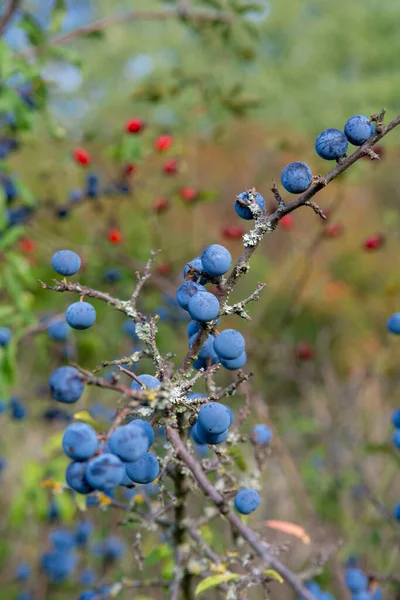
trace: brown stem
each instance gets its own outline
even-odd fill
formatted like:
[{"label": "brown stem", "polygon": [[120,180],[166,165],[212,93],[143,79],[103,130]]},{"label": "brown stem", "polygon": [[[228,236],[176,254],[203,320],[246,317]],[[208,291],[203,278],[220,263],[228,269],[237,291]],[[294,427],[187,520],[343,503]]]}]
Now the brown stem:
[{"label": "brown stem", "polygon": [[10,21],[15,13],[18,9],[21,3],[21,0],[10,0],[4,12],[0,18],[0,37],[4,33]]}]

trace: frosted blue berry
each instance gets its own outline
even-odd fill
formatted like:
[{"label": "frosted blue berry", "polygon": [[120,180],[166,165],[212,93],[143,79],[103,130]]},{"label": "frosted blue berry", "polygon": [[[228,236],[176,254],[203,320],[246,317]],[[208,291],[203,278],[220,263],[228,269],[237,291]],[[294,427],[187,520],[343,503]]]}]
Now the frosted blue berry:
[{"label": "frosted blue berry", "polygon": [[267,446],[272,438],[272,433],[270,429],[267,425],[263,424],[256,424],[251,431],[250,435],[250,439],[252,443],[258,446]]},{"label": "frosted blue berry", "polygon": [[24,419],[27,413],[27,411],[25,407],[21,401],[18,397],[12,397],[9,403],[9,406],[11,413],[12,418],[16,420],[20,420]]},{"label": "frosted blue berry", "polygon": [[383,600],[383,593],[381,588],[376,588],[374,592],[371,592],[370,599],[371,600]]},{"label": "frosted blue berry", "polygon": [[399,335],[400,333],[400,311],[399,313],[395,313],[390,316],[387,322],[387,327],[388,331],[394,334]]},{"label": "frosted blue berry", "polygon": [[197,294],[190,298],[187,308],[192,319],[201,322],[208,322],[217,318],[220,308],[218,299],[212,294],[206,291]]},{"label": "frosted blue berry", "polygon": [[10,329],[7,327],[0,327],[0,346],[3,347],[7,346],[12,337],[12,333]]},{"label": "frosted blue berry", "polygon": [[123,324],[122,328],[124,333],[129,336],[135,341],[139,339],[136,332],[136,323],[130,319],[126,319]]},{"label": "frosted blue berry", "polygon": [[204,430],[200,427],[197,421],[191,429],[191,436],[193,440],[196,444],[203,445],[205,444],[210,445],[216,445],[221,443],[227,438],[228,434],[228,429],[220,433],[216,434],[210,433]]},{"label": "frosted blue berry", "polygon": [[308,189],[312,181],[312,172],[308,165],[303,162],[293,162],[286,166],[281,173],[281,182],[286,191],[295,194],[302,193]]},{"label": "frosted blue berry", "polygon": [[351,592],[358,592],[362,591],[367,590],[368,586],[368,579],[364,572],[357,568],[350,568],[346,570],[345,581],[346,585]]},{"label": "frosted blue berry", "polygon": [[234,499],[234,505],[237,511],[241,514],[247,515],[251,513],[257,509],[260,503],[260,497],[257,491],[250,488],[244,488],[237,493]]},{"label": "frosted blue berry", "polygon": [[73,461],[68,465],[66,472],[66,481],[70,488],[79,493],[84,494],[88,494],[93,491],[93,487],[89,484],[86,478],[86,471],[88,463],[84,462]]},{"label": "frosted blue berry", "polygon": [[69,531],[63,528],[59,528],[54,530],[50,533],[49,539],[55,549],[60,550],[69,550],[75,546],[75,538],[73,534]]},{"label": "frosted blue berry", "polygon": [[25,563],[20,563],[17,567],[15,571],[15,579],[18,581],[27,581],[29,578],[31,574],[31,568],[29,564]]},{"label": "frosted blue berry", "polygon": [[345,155],[348,147],[348,140],[342,131],[330,127],[318,135],[315,144],[315,150],[320,157],[326,160],[335,160]]},{"label": "frosted blue berry", "polygon": [[203,283],[205,281],[203,277],[198,273],[196,272],[203,272],[203,266],[202,261],[200,257],[196,257],[185,265],[183,275],[185,280],[191,267],[195,270],[194,278],[193,280],[199,283]]},{"label": "frosted blue berry", "polygon": [[79,521],[75,530],[75,540],[77,545],[84,545],[88,542],[89,538],[93,531],[93,525],[90,521],[86,520],[81,520],[83,521]]},{"label": "frosted blue berry", "polygon": [[113,454],[103,454],[96,457],[91,461],[88,464],[86,471],[86,478],[88,482],[94,489],[98,489],[103,491],[112,489],[119,485],[123,479],[125,472],[125,467],[123,462],[118,457]]},{"label": "frosted blue berry", "polygon": [[64,366],[55,370],[51,375],[49,379],[49,383],[52,396],[55,400],[65,403],[76,403],[80,398],[84,389],[84,384],[81,379],[80,373],[74,367]]},{"label": "frosted blue berry", "polygon": [[234,370],[241,369],[245,364],[247,360],[247,356],[245,351],[240,356],[235,359],[231,360],[220,359],[220,361],[224,368],[228,369],[229,370]]},{"label": "frosted blue berry", "polygon": [[195,321],[191,320],[188,325],[187,328],[187,334],[189,338],[190,338],[197,333],[200,329],[201,328],[200,323],[199,323]]},{"label": "frosted blue berry", "polygon": [[392,437],[392,441],[394,445],[398,448],[400,448],[400,429],[395,429],[395,430]]},{"label": "frosted blue berry", "polygon": [[[206,339],[199,352],[198,353],[198,358],[203,359],[201,360],[206,360],[214,356],[214,335],[209,334]],[[191,348],[195,342],[198,334],[196,333],[190,338],[189,343],[189,348]]]},{"label": "frosted blue berry", "polygon": [[230,252],[223,246],[219,244],[212,244],[205,249],[201,255],[201,259],[204,270],[208,275],[215,277],[224,275],[229,269],[232,262],[232,258]]},{"label": "frosted blue berry", "polygon": [[400,408],[393,411],[391,421],[392,425],[397,428],[400,428]]},{"label": "frosted blue berry", "polygon": [[[250,220],[254,219],[253,214],[248,206],[243,205],[236,200],[234,207],[236,212],[238,216],[245,220]],[[256,192],[255,200],[256,204],[261,210],[265,210],[265,201],[262,195]],[[248,202],[250,200],[248,191],[239,194],[238,199],[244,202]]]},{"label": "frosted blue berry", "polygon": [[153,455],[146,453],[139,459],[133,462],[129,462],[126,466],[126,472],[129,478],[134,482],[144,484],[149,483],[155,480],[159,473],[159,464],[157,460]]},{"label": "frosted blue berry", "polygon": [[47,332],[50,338],[56,341],[65,341],[70,333],[70,329],[68,325],[65,321],[55,321],[48,326]]},{"label": "frosted blue berry", "polygon": [[84,302],[75,302],[69,306],[66,312],[66,320],[69,326],[73,328],[73,329],[82,330],[86,329],[92,326],[96,319],[96,312],[93,306],[89,303],[82,301]]},{"label": "frosted blue berry", "polygon": [[202,293],[206,291],[204,287],[197,283],[192,281],[182,283],[177,290],[176,295],[176,299],[180,307],[188,311],[188,304],[191,298],[195,296],[198,292],[202,292]]},{"label": "frosted blue berry", "polygon": [[99,444],[96,431],[89,425],[85,423],[79,422],[68,426],[64,432],[62,442],[62,446],[65,454],[74,460],[84,461],[92,457],[98,448]]},{"label": "frosted blue berry", "polygon": [[144,434],[147,438],[148,439],[149,447],[154,443],[155,437],[153,428],[151,424],[147,421],[140,419],[134,419],[128,424],[139,427],[143,430]]},{"label": "frosted blue berry", "polygon": [[227,430],[231,424],[231,413],[225,405],[217,402],[209,402],[201,407],[199,411],[197,424],[200,430],[201,431],[212,434],[220,434]]},{"label": "frosted blue berry", "polygon": [[150,447],[149,439],[148,435],[141,426],[132,424],[119,426],[111,435],[109,441],[109,445],[112,452],[124,461],[128,462],[138,460]]},{"label": "frosted blue berry", "polygon": [[238,358],[245,350],[245,339],[239,331],[232,329],[227,329],[218,334],[215,338],[214,343],[214,349],[219,358],[230,360]]},{"label": "frosted blue berry", "polygon": [[79,583],[84,586],[87,586],[94,585],[96,580],[96,572],[91,569],[86,569],[81,572],[81,573],[79,577]]},{"label": "frosted blue berry", "polygon": [[138,378],[144,385],[144,386],[140,386],[138,382],[134,380],[132,382],[130,386],[132,390],[144,390],[146,385],[146,388],[151,389],[155,389],[161,386],[160,380],[155,377],[151,375],[147,374],[142,374],[144,375],[139,375]]},{"label": "frosted blue berry", "polygon": [[400,521],[400,503],[395,507],[393,515],[395,519],[399,521]]},{"label": "frosted blue berry", "polygon": [[[362,590],[352,594],[351,600],[371,600],[371,596],[368,590]],[[321,597],[322,596],[318,597],[321,598]]]},{"label": "frosted blue berry", "polygon": [[350,143],[356,146],[360,146],[372,136],[375,131],[373,123],[369,122],[368,117],[361,115],[357,115],[350,118],[346,123],[344,128],[344,132],[346,136]]},{"label": "frosted blue berry", "polygon": [[79,256],[75,252],[68,250],[60,250],[53,255],[52,260],[52,266],[55,271],[60,274],[64,276],[70,276],[76,274],[79,270],[81,266],[81,261]]}]

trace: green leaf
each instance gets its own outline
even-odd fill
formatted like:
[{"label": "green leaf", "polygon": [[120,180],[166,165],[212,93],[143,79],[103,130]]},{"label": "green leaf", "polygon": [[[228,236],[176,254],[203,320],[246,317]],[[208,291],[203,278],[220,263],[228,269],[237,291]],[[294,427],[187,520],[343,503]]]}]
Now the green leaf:
[{"label": "green leaf", "polygon": [[156,564],[163,560],[170,558],[172,555],[172,549],[167,544],[163,544],[156,548],[145,558],[144,563],[145,566],[151,566]]},{"label": "green leaf", "polygon": [[284,581],[281,575],[274,570],[270,569],[265,571],[264,570],[264,575],[274,580],[280,582],[278,583],[283,583]]},{"label": "green leaf", "polygon": [[86,511],[87,508],[86,503],[86,495],[75,493],[74,498],[74,499],[79,511],[83,512]]},{"label": "green leaf", "polygon": [[241,451],[238,447],[231,446],[229,450],[229,455],[235,459],[236,464],[241,471],[246,472],[248,468],[247,462],[246,461]]},{"label": "green leaf", "polygon": [[212,576],[208,577],[202,581],[198,584],[195,590],[195,594],[196,596],[208,590],[230,581],[241,579],[241,575],[236,573],[226,572],[227,573]]},{"label": "green leaf", "polygon": [[27,36],[30,43],[34,46],[43,44],[45,40],[45,36],[40,25],[36,19],[28,13],[24,12],[22,18],[18,24],[18,26],[24,30]]},{"label": "green leaf", "polygon": [[210,201],[210,202],[218,200],[219,196],[219,192],[215,190],[203,190],[199,192],[197,199],[199,201]]},{"label": "green leaf", "polygon": [[74,419],[78,420],[90,425],[95,429],[99,431],[105,431],[106,429],[105,427],[100,424],[92,417],[88,411],[81,411],[79,412],[74,414]]},{"label": "green leaf", "polygon": [[54,434],[49,438],[47,440],[43,447],[43,452],[46,457],[50,457],[54,452],[61,450],[62,446],[62,442],[63,432],[61,431]]},{"label": "green leaf", "polygon": [[67,8],[64,0],[56,0],[52,13],[52,17],[51,24],[49,28],[50,33],[54,34],[59,32],[65,19],[67,12]]},{"label": "green leaf", "polygon": [[27,187],[20,182],[17,183],[18,193],[24,205],[24,206],[31,207],[35,207],[37,203],[37,200],[31,189]]},{"label": "green leaf", "polygon": [[3,236],[0,240],[0,250],[4,250],[14,245],[14,243],[24,234],[24,230],[22,226],[17,226],[9,229]]},{"label": "green leaf", "polygon": [[27,286],[35,286],[36,280],[32,272],[31,267],[28,261],[24,257],[13,252],[9,252],[7,255],[7,260],[15,270],[21,281]]}]

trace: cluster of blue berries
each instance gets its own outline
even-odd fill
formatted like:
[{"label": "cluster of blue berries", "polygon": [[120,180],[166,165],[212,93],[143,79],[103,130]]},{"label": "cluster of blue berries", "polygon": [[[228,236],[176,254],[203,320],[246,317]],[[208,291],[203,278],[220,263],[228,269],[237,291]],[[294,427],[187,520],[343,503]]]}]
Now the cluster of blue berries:
[{"label": "cluster of blue berries", "polygon": [[[72,303],[66,311],[66,322],[72,329],[83,330],[92,326],[96,319],[96,312],[94,308],[90,303],[84,301]],[[76,253],[69,250],[60,250],[53,255],[52,260],[52,265],[55,271],[65,277],[76,274],[79,270],[81,265],[81,261],[79,257]]]},{"label": "cluster of blue berries", "polygon": [[351,594],[351,600],[382,600],[382,591],[379,587],[373,590],[369,589],[369,581],[367,575],[360,569],[355,567],[351,567],[346,570],[345,583]]},{"label": "cluster of blue berries", "polygon": [[12,419],[17,420],[23,420],[27,414],[27,410],[25,406],[19,397],[13,396],[8,403],[4,402],[0,397],[0,414],[8,411]]},{"label": "cluster of blue berries", "polygon": [[[320,157],[326,160],[337,160],[345,156],[347,151],[349,142],[356,146],[361,146],[374,134],[375,130],[373,123],[366,117],[361,115],[357,115],[350,118],[346,123],[343,131],[333,128],[329,128],[320,133],[316,139],[315,146],[315,150]],[[289,164],[283,170],[281,174],[281,182],[286,191],[290,193],[297,194],[305,192],[311,184],[312,180],[312,172],[308,165],[303,162],[298,161]]]},{"label": "cluster of blue berries", "polygon": [[393,443],[396,447],[400,449],[400,409],[396,409],[392,414],[392,417],[391,422],[395,429],[394,430],[392,438]]}]

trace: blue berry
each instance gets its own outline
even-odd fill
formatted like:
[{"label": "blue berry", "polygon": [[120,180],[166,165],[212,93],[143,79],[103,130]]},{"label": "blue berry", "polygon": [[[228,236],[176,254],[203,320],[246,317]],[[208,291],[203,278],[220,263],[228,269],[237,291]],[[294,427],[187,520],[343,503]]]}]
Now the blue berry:
[{"label": "blue berry", "polygon": [[79,521],[76,528],[75,533],[75,540],[77,545],[84,545],[88,542],[89,538],[92,533],[93,529],[93,524],[87,520]]},{"label": "blue berry", "polygon": [[135,341],[139,339],[136,332],[136,323],[130,319],[126,319],[123,324],[122,328],[124,333],[129,336]]},{"label": "blue berry", "polygon": [[86,185],[86,193],[87,197],[92,198],[96,198],[99,194],[99,179],[97,175],[92,173],[87,176]]},{"label": "blue berry", "polygon": [[360,146],[372,136],[375,131],[373,123],[370,123],[368,118],[362,115],[357,115],[350,118],[346,123],[344,128],[344,132],[346,136],[350,143],[356,146]]},{"label": "blue berry", "polygon": [[395,313],[390,316],[387,322],[387,328],[389,332],[399,335],[400,333],[400,311],[399,313]]},{"label": "blue berry", "polygon": [[142,455],[146,453],[150,445],[148,436],[142,427],[132,424],[128,424],[117,428],[111,435],[109,442],[111,450],[113,453],[123,460],[128,462],[138,460]]},{"label": "blue berry", "polygon": [[10,329],[6,327],[0,327],[0,346],[3,347],[7,346],[12,337],[12,333]]},{"label": "blue berry", "polygon": [[376,588],[374,592],[371,592],[370,599],[371,600],[383,600],[383,593],[381,588]]},{"label": "blue berry", "polygon": [[29,564],[25,563],[21,563],[21,564],[17,566],[15,573],[15,579],[18,581],[24,581],[28,580],[31,574],[31,568]]},{"label": "blue berry", "polygon": [[239,491],[236,495],[234,499],[234,505],[237,511],[241,514],[249,514],[256,510],[260,503],[260,497],[257,491],[250,488],[244,488]]},{"label": "blue berry", "polygon": [[159,473],[159,464],[157,460],[153,455],[146,453],[137,460],[129,463],[126,466],[126,472],[128,476],[133,482],[145,484],[154,481],[157,477]]},{"label": "blue berry", "polygon": [[98,489],[102,491],[112,489],[119,485],[123,479],[125,472],[125,467],[123,462],[118,457],[113,454],[103,454],[96,457],[88,463],[86,471],[86,478],[88,482],[94,489]]},{"label": "blue berry", "polygon": [[362,591],[367,590],[368,586],[368,579],[364,572],[357,568],[349,568],[346,572],[345,577],[345,581],[346,585],[351,592],[358,592]]},{"label": "blue berry", "polygon": [[223,366],[224,367],[229,370],[234,370],[241,369],[245,364],[247,360],[247,356],[245,351],[240,356],[235,359],[230,360],[220,359],[220,361]]},{"label": "blue berry", "polygon": [[9,404],[9,407],[11,411],[11,415],[13,419],[17,420],[21,420],[25,418],[27,411],[25,407],[22,403],[20,399],[16,397],[12,397]]},{"label": "blue berry", "polygon": [[203,292],[193,296],[189,301],[188,308],[189,313],[193,320],[196,320],[202,322],[208,322],[217,318],[220,308],[218,299],[212,294],[208,292]]},{"label": "blue berry", "polygon": [[0,414],[4,412],[5,412],[5,411],[7,407],[6,403],[0,398]]},{"label": "blue berry", "polygon": [[199,292],[206,292],[205,288],[196,282],[188,281],[181,284],[177,290],[176,295],[176,299],[180,307],[188,311],[188,304],[191,299]]},{"label": "blue berry", "polygon": [[231,413],[225,405],[217,402],[209,402],[200,408],[198,416],[198,425],[201,431],[212,434],[220,434],[227,430],[231,424]]},{"label": "blue berry", "polygon": [[52,583],[61,583],[74,571],[77,565],[77,558],[76,554],[70,551],[66,552],[58,550],[44,554],[41,559],[42,568]]},{"label": "blue berry", "polygon": [[232,258],[230,253],[224,246],[217,244],[212,244],[205,249],[201,255],[201,259],[204,270],[210,276],[216,277],[224,275],[229,269],[232,262]]},{"label": "blue berry", "polygon": [[92,585],[95,583],[96,579],[96,573],[91,569],[84,569],[86,570],[82,571],[79,577],[79,581],[81,585],[86,586]]},{"label": "blue berry", "polygon": [[[147,374],[143,374],[138,377],[138,378],[144,385],[145,386],[150,389],[155,389],[161,386],[160,380],[155,377],[151,375]],[[130,387],[134,390],[144,390],[145,388],[146,387],[141,387],[137,381],[133,380]]]},{"label": "blue berry", "polygon": [[79,596],[78,600],[92,600],[97,597],[99,595],[97,591],[87,590],[86,590]]},{"label": "blue berry", "polygon": [[199,323],[195,321],[191,320],[188,325],[187,328],[187,334],[189,338],[190,338],[197,333],[200,329],[201,328],[200,323]]},{"label": "blue berry", "polygon": [[222,443],[226,439],[228,435],[228,429],[218,434],[212,434],[205,431],[200,427],[197,421],[190,431],[190,434],[194,442],[199,445],[214,445]]},{"label": "blue berry", "polygon": [[52,266],[55,271],[60,274],[64,276],[70,276],[76,274],[79,270],[81,266],[81,261],[79,256],[75,252],[68,250],[60,250],[53,255],[52,260]]},{"label": "blue berry", "polygon": [[128,424],[140,427],[143,431],[145,436],[147,437],[149,445],[149,447],[154,443],[155,437],[153,428],[151,424],[147,421],[140,419],[135,419]]},{"label": "blue berry", "polygon": [[348,147],[348,140],[342,131],[330,127],[318,135],[315,144],[315,150],[320,157],[326,160],[335,160],[345,155]]},{"label": "blue berry", "polygon": [[400,428],[400,408],[398,409],[396,409],[392,414],[391,422],[394,427],[399,428]]},{"label": "blue berry", "polygon": [[371,596],[369,592],[366,590],[362,590],[352,594],[352,596],[351,600],[371,600]]},{"label": "blue berry", "polygon": [[[119,538],[115,536],[109,536],[101,545],[101,553],[104,558],[114,560],[119,559],[123,557],[126,551],[126,547],[124,542]],[[108,593],[108,588],[103,588],[101,594]]]},{"label": "blue berry", "polygon": [[92,326],[96,319],[96,312],[93,306],[89,303],[83,301],[81,302],[75,302],[69,306],[66,312],[66,320],[69,326],[73,328],[73,329],[82,330],[86,329]]},{"label": "blue berry", "polygon": [[134,486],[134,484],[127,474],[126,471],[126,464],[125,466],[125,471],[123,479],[120,484],[121,486],[126,488],[130,488]]},{"label": "blue berry", "polygon": [[21,592],[17,595],[16,600],[33,600],[33,596],[32,596],[31,592],[27,591],[23,591],[25,592]]},{"label": "blue berry", "polygon": [[232,360],[238,358],[245,350],[245,341],[242,335],[239,331],[232,329],[227,329],[217,335],[214,341],[214,349],[219,358],[226,360]]},{"label": "blue berry", "polygon": [[[214,356],[214,335],[209,334],[203,344],[198,353],[198,358],[206,360]],[[189,348],[191,348],[195,342],[198,334],[196,333],[190,338],[189,343]]]},{"label": "blue berry", "polygon": [[109,269],[104,272],[103,278],[104,280],[105,281],[109,283],[114,283],[120,281],[122,277],[121,271],[118,269]]},{"label": "blue berry", "polygon": [[195,281],[199,283],[202,278],[203,281],[201,282],[202,284],[204,280],[204,277],[195,272],[203,272],[203,266],[202,261],[200,257],[196,257],[185,265],[183,273],[184,278],[185,280],[191,266],[195,271],[193,281]]},{"label": "blue berry", "polygon": [[400,521],[400,503],[395,507],[393,515],[395,519],[399,521]]},{"label": "blue berry", "polygon": [[303,162],[293,162],[286,166],[281,173],[281,182],[286,191],[290,193],[297,194],[304,192],[308,189],[312,181],[312,172],[308,165]]},{"label": "blue berry", "polygon": [[[238,216],[245,220],[250,220],[254,219],[253,213],[252,213],[250,208],[241,204],[236,200],[234,207],[236,212]],[[258,193],[256,193],[255,201],[257,205],[261,210],[265,210],[265,201],[262,195]],[[245,202],[249,202],[249,194],[247,191],[239,194],[238,199]]]},{"label": "blue berry", "polygon": [[79,371],[72,367],[66,365],[55,370],[51,375],[49,379],[49,383],[52,396],[55,400],[65,403],[76,403],[80,398],[84,389],[84,384],[81,379]]},{"label": "blue berry", "polygon": [[394,445],[398,448],[400,448],[400,429],[395,429],[395,430],[392,437],[392,441]]},{"label": "blue berry", "polygon": [[75,545],[75,538],[73,534],[69,531],[65,529],[59,528],[61,529],[56,529],[51,532],[49,538],[52,544],[56,550],[68,550],[72,549]]},{"label": "blue berry", "polygon": [[260,446],[267,446],[272,438],[272,433],[270,429],[267,425],[263,424],[256,424],[253,428],[250,434],[250,439],[253,444]]},{"label": "blue berry", "polygon": [[48,326],[47,332],[50,338],[56,341],[65,341],[70,333],[70,329],[68,325],[65,321],[55,321]]},{"label": "blue berry", "polygon": [[86,478],[86,471],[88,463],[84,462],[73,461],[68,465],[66,472],[66,481],[70,488],[79,493],[84,494],[88,494],[93,491],[93,487],[89,484]]},{"label": "blue berry", "polygon": [[79,189],[72,189],[69,194],[68,199],[70,203],[76,203],[80,202],[83,198],[84,196],[83,192]]},{"label": "blue berry", "polygon": [[99,444],[96,431],[89,425],[85,423],[79,422],[68,426],[64,432],[62,442],[62,446],[65,454],[74,460],[80,461],[84,461],[92,457],[98,448]]}]

